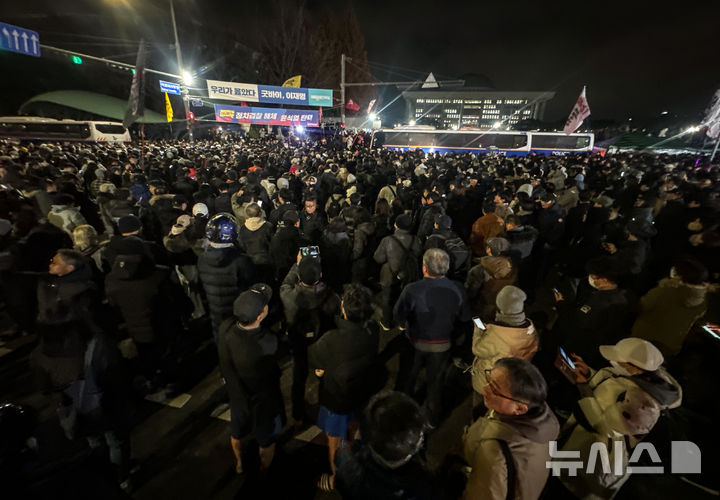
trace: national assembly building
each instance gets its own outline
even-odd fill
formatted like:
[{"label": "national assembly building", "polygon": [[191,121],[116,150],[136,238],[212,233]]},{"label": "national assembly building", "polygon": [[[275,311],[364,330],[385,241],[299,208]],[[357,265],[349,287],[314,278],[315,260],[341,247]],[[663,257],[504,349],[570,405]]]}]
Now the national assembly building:
[{"label": "national assembly building", "polygon": [[421,87],[406,87],[401,94],[406,102],[408,112],[407,121],[411,124],[434,124],[440,128],[448,129],[477,128],[513,128],[519,121],[531,119],[542,120],[547,102],[555,96],[555,92],[535,91],[503,91],[494,89],[491,81],[482,75],[464,75],[460,77],[464,84],[457,82],[446,84],[436,81],[431,74]]}]

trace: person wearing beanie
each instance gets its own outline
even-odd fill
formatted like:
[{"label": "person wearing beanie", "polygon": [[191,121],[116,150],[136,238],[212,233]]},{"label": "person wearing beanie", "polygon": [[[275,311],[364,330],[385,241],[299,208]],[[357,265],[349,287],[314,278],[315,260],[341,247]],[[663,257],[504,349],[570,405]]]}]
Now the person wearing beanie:
[{"label": "person wearing beanie", "polygon": [[475,392],[474,397],[474,408],[478,414],[482,413],[483,404],[482,397],[484,387],[487,382],[484,376],[485,370],[492,369],[496,360],[507,357],[520,358],[528,361],[532,360],[538,349],[539,343],[539,337],[532,321],[525,316],[524,303],[527,297],[524,291],[517,287],[509,285],[502,288],[496,298],[497,311],[494,318],[480,318],[486,328],[484,330],[475,325],[473,334],[472,351],[475,356],[472,367],[472,385]]},{"label": "person wearing beanie", "polygon": [[400,293],[401,285],[397,275],[402,271],[404,262],[410,252],[417,260],[422,253],[422,247],[420,239],[410,233],[412,218],[409,214],[401,214],[396,218],[394,226],[394,233],[383,238],[377,248],[373,256],[375,262],[381,266],[379,282],[382,288],[378,299],[382,308],[381,327],[387,331],[392,323],[392,305]]},{"label": "person wearing beanie", "polygon": [[615,497],[621,487],[629,478],[628,465],[630,454],[653,429],[661,415],[667,410],[680,406],[683,394],[682,388],[663,366],[664,356],[652,343],[637,337],[623,338],[613,345],[602,345],[597,348],[600,362],[612,365],[596,371],[579,356],[570,354],[576,368],[571,368],[567,363],[559,362],[556,366],[577,388],[573,412],[562,428],[561,435],[566,437],[560,451],[581,452],[577,460],[584,464],[596,456],[594,443],[613,441],[623,443],[624,452],[619,456],[613,456],[610,460],[617,460],[620,464],[619,470],[626,473],[617,474],[614,468],[595,467],[592,471],[581,468],[570,477],[566,470],[561,470],[560,482],[577,498],[611,499]]},{"label": "person wearing beanie", "polygon": [[496,296],[503,287],[516,284],[517,273],[513,263],[509,256],[510,244],[505,238],[494,237],[486,240],[486,256],[481,257],[478,264],[471,268],[466,278],[465,285],[473,313],[483,317],[493,317],[496,310]]}]

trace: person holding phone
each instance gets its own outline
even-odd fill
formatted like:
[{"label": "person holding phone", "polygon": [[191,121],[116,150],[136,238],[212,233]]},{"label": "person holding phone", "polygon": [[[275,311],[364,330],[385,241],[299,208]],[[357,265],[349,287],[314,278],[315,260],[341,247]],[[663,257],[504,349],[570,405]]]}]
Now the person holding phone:
[{"label": "person holding phone", "polygon": [[[593,442],[606,443],[611,440],[624,442],[621,459],[625,467],[628,463],[632,450],[653,428],[663,410],[679,407],[682,400],[682,390],[679,384],[663,367],[664,358],[661,352],[649,342],[638,338],[631,337],[622,339],[616,345],[600,345],[599,354],[612,365],[597,371],[592,368],[578,355],[570,353],[573,369],[567,361],[560,361],[558,365],[563,373],[576,385],[581,395],[572,414],[561,430],[561,436],[568,436],[561,447],[561,451],[580,451],[582,463],[588,463]],[[612,498],[628,478],[628,474],[619,476],[611,472],[605,473],[597,468],[587,475],[583,469],[578,470],[575,477],[568,476],[565,469],[560,481],[579,498]],[[616,458],[614,445],[608,448],[611,464]]]},{"label": "person holding phone", "polygon": [[472,367],[472,383],[474,391],[474,415],[477,419],[485,408],[482,395],[487,381],[483,374],[485,370],[490,369],[498,359],[509,357],[519,358],[531,361],[538,350],[539,342],[538,334],[531,320],[526,317],[524,311],[524,302],[528,296],[519,288],[511,285],[503,288],[498,294],[496,299],[497,311],[494,321],[485,323],[485,328],[479,327],[476,321],[473,336],[472,351],[475,356]]}]

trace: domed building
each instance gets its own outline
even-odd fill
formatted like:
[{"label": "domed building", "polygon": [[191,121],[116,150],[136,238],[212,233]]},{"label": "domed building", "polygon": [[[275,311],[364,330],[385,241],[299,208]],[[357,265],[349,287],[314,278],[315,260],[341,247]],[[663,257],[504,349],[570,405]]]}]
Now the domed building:
[{"label": "domed building", "polygon": [[537,91],[505,91],[496,89],[491,79],[485,75],[476,73],[467,73],[452,81],[438,81],[431,72],[422,84],[406,85],[402,93],[407,105],[407,123],[433,124],[439,128],[451,129],[472,128],[490,129],[491,128],[510,129],[521,120],[528,119],[542,120],[547,102],[555,96],[555,92]]}]

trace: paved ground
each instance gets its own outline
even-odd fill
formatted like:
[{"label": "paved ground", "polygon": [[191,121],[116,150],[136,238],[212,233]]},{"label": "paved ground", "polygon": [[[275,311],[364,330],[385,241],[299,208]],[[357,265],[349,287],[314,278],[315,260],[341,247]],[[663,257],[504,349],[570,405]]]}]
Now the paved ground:
[{"label": "paved ground", "polygon": [[[298,433],[287,427],[280,442],[274,465],[265,481],[260,481],[252,472],[257,466],[255,459],[257,447],[250,441],[246,451],[246,474],[237,477],[233,469],[233,459],[229,444],[228,414],[215,411],[225,400],[223,383],[215,364],[214,344],[206,340],[197,348],[184,366],[183,376],[187,383],[187,391],[170,401],[158,402],[143,400],[137,403],[137,423],[132,434],[134,498],[152,500],[159,498],[193,499],[200,498],[227,499],[278,498],[299,499],[332,499],[340,496],[318,492],[315,483],[319,474],[328,469],[327,454],[323,435],[315,425]],[[33,345],[33,337],[21,337],[0,346],[0,399],[22,402],[37,409],[40,422],[38,431],[40,479],[24,498],[128,498],[125,494],[112,484],[100,459],[90,454],[83,441],[68,442],[60,431],[55,413],[55,399],[33,392],[27,357]],[[469,394],[461,382],[455,380],[445,393],[453,409],[428,440],[426,457],[429,468],[434,471],[440,469],[446,456],[458,452],[463,428],[471,421],[471,406]],[[716,498],[680,479],[669,475],[632,478],[621,491],[619,499],[654,497],[663,498]],[[290,381],[290,363],[286,359],[281,380],[284,394],[289,395]],[[317,403],[317,382],[310,376],[307,397],[310,404]],[[688,368],[703,375],[708,368],[707,360],[699,358]],[[717,457],[708,444],[704,449],[704,466],[712,466]],[[567,498],[566,492],[551,485],[545,498]],[[707,427],[694,429],[693,441],[706,434],[707,429],[716,429],[711,421]],[[691,393],[687,401],[693,406],[701,403],[703,396]],[[389,363],[391,385],[397,362],[394,357]],[[394,335],[385,333],[382,337],[383,348]],[[702,478],[701,484],[708,484],[707,478]]]}]

